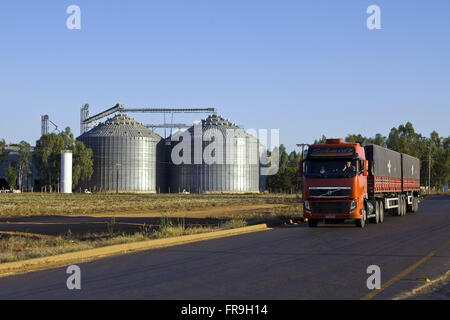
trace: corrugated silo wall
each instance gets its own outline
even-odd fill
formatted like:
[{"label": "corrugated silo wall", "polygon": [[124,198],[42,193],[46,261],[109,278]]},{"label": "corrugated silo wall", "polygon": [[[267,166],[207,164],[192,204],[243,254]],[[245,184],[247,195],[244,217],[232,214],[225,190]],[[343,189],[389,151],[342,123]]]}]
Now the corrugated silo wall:
[{"label": "corrugated silo wall", "polygon": [[[204,161],[203,164],[184,164],[176,165],[171,162],[170,169],[170,192],[181,192],[185,191],[193,193],[216,192],[242,193],[247,192],[259,192],[260,188],[260,169],[258,153],[258,144],[256,138],[250,137],[246,137],[244,142],[236,146],[235,152],[230,152],[229,155],[233,155],[233,162],[227,162],[227,146],[225,143],[222,147],[223,153],[223,164],[206,164]],[[202,154],[205,149],[211,142],[203,141]],[[191,159],[194,160],[194,146],[191,149]],[[253,162],[250,161],[250,155],[255,157]],[[173,141],[170,150],[176,145]],[[193,139],[190,145],[194,145]],[[221,157],[218,153],[216,156]]]},{"label": "corrugated silo wall", "polygon": [[101,136],[92,136],[86,135],[79,138],[87,147],[93,149],[94,163],[94,171],[93,176],[90,182],[90,187],[95,191],[106,192],[110,192],[118,190],[122,192],[138,192],[151,193],[156,191],[156,142],[152,138],[144,137]]},{"label": "corrugated silo wall", "polygon": [[171,147],[167,145],[167,139],[161,139],[156,146],[156,193],[168,193],[170,175],[169,160],[169,149]]}]

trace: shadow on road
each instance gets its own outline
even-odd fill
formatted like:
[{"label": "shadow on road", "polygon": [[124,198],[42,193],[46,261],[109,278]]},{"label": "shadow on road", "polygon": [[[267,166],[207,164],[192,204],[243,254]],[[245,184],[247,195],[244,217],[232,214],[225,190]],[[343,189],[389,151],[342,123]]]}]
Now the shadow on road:
[{"label": "shadow on road", "polygon": [[[63,235],[69,231],[75,235],[79,235],[93,233],[103,233],[113,231],[128,234],[133,234],[141,231],[144,226],[151,229],[158,229],[161,223],[161,218],[145,217],[129,217],[131,218],[119,217],[114,218],[108,217],[84,217],[76,216],[74,217],[60,216],[32,217],[0,219],[0,232],[19,232],[54,236]],[[186,227],[216,227],[227,221],[227,219],[205,218],[165,218],[165,223],[169,223],[173,225],[183,225]]]}]

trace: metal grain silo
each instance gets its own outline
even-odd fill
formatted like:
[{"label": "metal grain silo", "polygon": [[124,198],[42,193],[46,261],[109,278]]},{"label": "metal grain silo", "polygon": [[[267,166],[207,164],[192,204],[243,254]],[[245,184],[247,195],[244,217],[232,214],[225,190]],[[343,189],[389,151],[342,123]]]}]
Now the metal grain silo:
[{"label": "metal grain silo", "polygon": [[81,141],[89,148],[93,149],[94,165],[94,171],[93,176],[90,182],[90,186],[94,191],[114,192],[112,191],[127,192],[152,193],[156,191],[156,181],[157,145],[161,138],[151,130],[124,114],[120,114],[95,127],[78,138]]},{"label": "metal grain silo", "polygon": [[[170,192],[180,192],[185,191],[193,193],[218,192],[243,193],[250,192],[259,192],[259,171],[258,140],[253,136],[248,134],[242,129],[216,114],[213,114],[199,124],[195,125],[184,132],[178,132],[168,138],[170,145]],[[178,154],[184,157],[183,162],[174,160]],[[184,146],[190,145],[190,148],[179,148],[184,141]],[[185,157],[185,152],[189,152],[191,157]]]}]

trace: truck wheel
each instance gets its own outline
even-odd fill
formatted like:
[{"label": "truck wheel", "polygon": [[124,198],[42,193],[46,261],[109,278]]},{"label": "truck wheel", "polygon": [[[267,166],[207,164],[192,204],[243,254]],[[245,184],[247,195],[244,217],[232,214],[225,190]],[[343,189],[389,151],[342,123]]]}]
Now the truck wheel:
[{"label": "truck wheel", "polygon": [[365,227],[366,219],[366,211],[363,212],[363,217],[360,219],[355,219],[355,223],[358,228],[363,228]]},{"label": "truck wheel", "polygon": [[374,204],[375,210],[375,217],[371,218],[369,218],[369,222],[371,223],[378,224],[379,222],[379,201],[375,200],[375,206]]},{"label": "truck wheel", "polygon": [[406,216],[407,208],[407,200],[405,196],[403,196],[403,212],[402,210],[403,216]]},{"label": "truck wheel", "polygon": [[412,212],[414,212],[414,213],[418,211],[418,199],[417,197],[413,197],[412,206]]},{"label": "truck wheel", "polygon": [[412,199],[412,203],[410,204],[408,204],[408,196],[406,196],[407,211],[405,212],[414,212],[414,196]]},{"label": "truck wheel", "polygon": [[404,199],[402,195],[400,197],[399,195],[398,202],[397,215],[400,216],[404,216]]},{"label": "truck wheel", "polygon": [[379,213],[379,223],[383,223],[384,221],[384,205],[383,200],[379,200],[381,201],[378,201],[379,211],[380,215]]},{"label": "truck wheel", "polygon": [[356,219],[355,222],[357,227],[359,228],[363,228],[365,227],[365,223],[364,219]]},{"label": "truck wheel", "polygon": [[397,216],[402,216],[402,206],[403,208],[402,198],[400,195],[398,198],[398,204],[397,208],[394,208],[393,211],[394,215]]},{"label": "truck wheel", "polygon": [[404,209],[404,205],[403,196],[400,196],[399,199],[399,216],[404,216],[404,212],[403,214]]},{"label": "truck wheel", "polygon": [[376,201],[375,205],[376,209],[375,212],[376,210],[375,224],[379,224],[380,222],[380,202],[378,201]]},{"label": "truck wheel", "polygon": [[319,220],[309,219],[308,220],[308,226],[312,228],[317,227],[318,221]]}]

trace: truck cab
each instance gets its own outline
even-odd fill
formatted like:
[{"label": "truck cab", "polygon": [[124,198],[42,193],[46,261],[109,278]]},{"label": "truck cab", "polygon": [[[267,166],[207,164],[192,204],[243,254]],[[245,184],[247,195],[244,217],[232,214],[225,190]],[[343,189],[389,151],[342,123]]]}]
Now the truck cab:
[{"label": "truck cab", "polygon": [[348,143],[341,139],[329,139],[323,144],[315,144],[310,146],[305,160],[301,162],[299,171],[303,179],[303,211],[310,227],[315,227],[319,221],[330,220],[339,220],[354,219],[357,225],[363,226],[367,218],[367,204],[368,192],[367,187],[368,165],[364,148],[360,143]]}]

